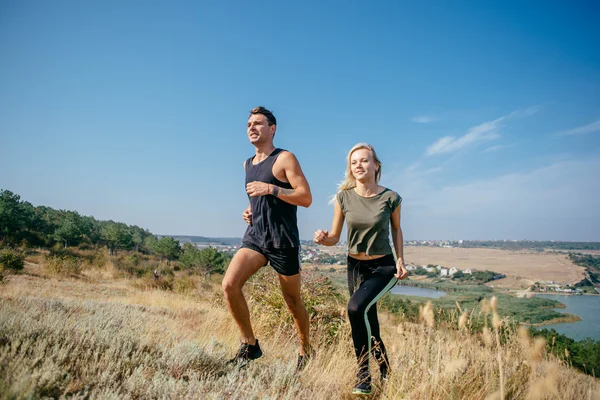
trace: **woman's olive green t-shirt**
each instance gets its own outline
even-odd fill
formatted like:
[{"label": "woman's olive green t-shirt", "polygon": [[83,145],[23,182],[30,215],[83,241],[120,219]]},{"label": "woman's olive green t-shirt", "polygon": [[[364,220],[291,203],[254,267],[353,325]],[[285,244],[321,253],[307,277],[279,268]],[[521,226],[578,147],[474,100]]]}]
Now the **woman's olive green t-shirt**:
[{"label": "woman's olive green t-shirt", "polygon": [[373,197],[363,197],[357,194],[354,189],[343,190],[337,193],[337,199],[346,220],[348,237],[348,252],[353,255],[363,252],[369,255],[383,255],[392,254],[389,238],[391,216],[403,199],[395,192],[387,188]]}]

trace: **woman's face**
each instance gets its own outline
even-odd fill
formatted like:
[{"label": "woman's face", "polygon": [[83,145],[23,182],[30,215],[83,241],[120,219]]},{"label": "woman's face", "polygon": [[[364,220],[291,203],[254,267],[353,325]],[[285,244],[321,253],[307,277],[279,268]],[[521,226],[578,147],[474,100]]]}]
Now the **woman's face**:
[{"label": "woman's face", "polygon": [[377,167],[373,155],[371,151],[367,149],[358,149],[352,153],[350,161],[351,172],[356,180],[364,183],[371,181],[375,181],[376,173],[378,168]]}]

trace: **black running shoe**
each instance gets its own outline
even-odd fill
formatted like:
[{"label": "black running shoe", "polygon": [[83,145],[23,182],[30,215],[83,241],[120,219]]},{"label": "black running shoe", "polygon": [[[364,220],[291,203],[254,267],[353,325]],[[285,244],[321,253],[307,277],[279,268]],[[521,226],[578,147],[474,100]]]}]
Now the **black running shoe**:
[{"label": "black running shoe", "polygon": [[242,363],[244,366],[248,361],[256,359],[262,356],[262,351],[260,348],[258,340],[256,340],[256,345],[251,345],[247,343],[242,343],[240,348],[234,358],[233,358],[226,363],[228,364]]},{"label": "black running shoe", "polygon": [[380,379],[382,384],[386,382],[387,382],[389,373],[389,361],[387,357],[387,354],[383,353],[380,357],[376,359],[378,363],[380,372]]},{"label": "black running shoe", "polygon": [[389,364],[385,363],[385,362],[379,365],[380,369],[380,379],[382,384],[388,381],[389,370],[388,365]]},{"label": "black running shoe", "polygon": [[315,353],[314,349],[312,347],[307,350],[305,350],[305,354],[303,355],[298,354],[297,366],[296,371],[298,372],[302,370],[303,370],[313,357]]},{"label": "black running shoe", "polygon": [[380,345],[376,346],[373,352],[374,357],[378,364],[380,371],[380,379],[382,384],[388,380],[389,370],[389,366],[390,366],[388,357],[382,342]]},{"label": "black running shoe", "polygon": [[296,370],[298,372],[304,369],[310,360],[311,356],[307,354],[305,355],[298,355],[297,365]]},{"label": "black running shoe", "polygon": [[368,370],[363,370],[358,372],[356,384],[353,389],[352,394],[355,395],[369,395],[372,393],[371,378],[370,374],[369,374]]},{"label": "black running shoe", "polygon": [[359,382],[361,383],[357,383],[353,389],[352,394],[355,395],[360,395],[364,396],[371,395],[372,393],[372,388],[370,383],[366,382]]}]

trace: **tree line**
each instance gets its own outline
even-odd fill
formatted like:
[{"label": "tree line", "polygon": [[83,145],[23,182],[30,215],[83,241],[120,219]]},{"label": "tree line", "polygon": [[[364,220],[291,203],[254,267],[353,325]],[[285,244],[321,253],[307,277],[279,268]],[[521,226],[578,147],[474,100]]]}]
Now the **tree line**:
[{"label": "tree line", "polygon": [[[34,206],[29,202],[20,200],[20,196],[8,190],[0,190],[0,241],[9,246],[38,247],[52,247],[59,242],[64,248],[83,245],[104,245],[112,256],[119,250],[131,250],[142,251],[154,250],[155,246],[160,252],[161,248],[151,241],[156,238],[149,231],[136,226],[130,226],[124,223],[111,221],[100,221],[90,216],[84,216],[75,211],[63,210],[58,210],[45,206]],[[166,257],[173,256],[168,252],[163,251]]]},{"label": "tree line", "polygon": [[[218,272],[223,273],[231,257],[213,248],[200,250],[189,242],[182,247],[178,241],[168,236],[159,237],[140,227],[110,220],[106,221],[98,220],[91,216],[84,216],[75,211],[54,209],[46,206],[34,206],[26,201],[22,201],[19,195],[7,190],[0,189],[0,248],[42,248],[55,249],[59,246],[65,249],[72,247],[105,247],[110,256],[116,256],[119,251],[132,251],[156,256],[161,260],[168,262],[178,260],[182,268],[199,268],[203,274]],[[3,256],[7,263],[16,256],[7,250]],[[20,265],[18,261],[10,265]]]}]

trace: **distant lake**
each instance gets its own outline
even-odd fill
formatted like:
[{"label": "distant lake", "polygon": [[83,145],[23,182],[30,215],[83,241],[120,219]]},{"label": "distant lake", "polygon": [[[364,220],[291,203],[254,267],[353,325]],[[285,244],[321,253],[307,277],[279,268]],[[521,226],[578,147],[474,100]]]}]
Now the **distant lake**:
[{"label": "distant lake", "polygon": [[434,298],[439,298],[447,294],[446,292],[438,290],[433,289],[423,288],[408,286],[400,286],[398,285],[393,287],[390,291],[393,294],[399,295],[416,296]]},{"label": "distant lake", "polygon": [[546,325],[539,328],[555,329],[558,332],[576,340],[582,340],[589,337],[595,340],[600,340],[600,296],[591,296],[587,295],[578,296],[574,296],[547,294],[535,294],[537,296],[556,300],[566,305],[565,309],[559,308],[554,310],[561,312],[565,312],[579,316],[583,320],[575,322]]}]

